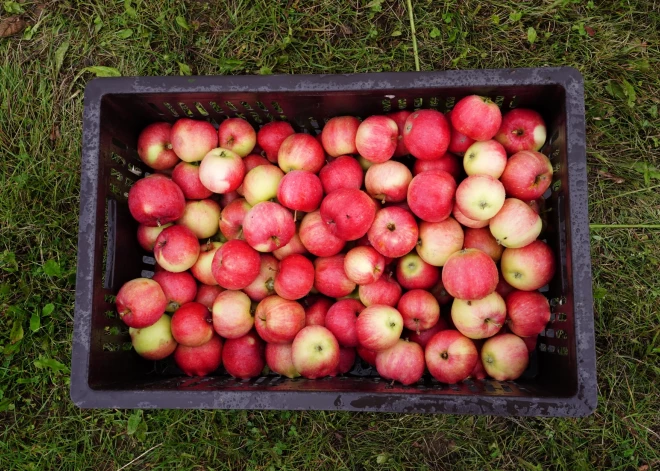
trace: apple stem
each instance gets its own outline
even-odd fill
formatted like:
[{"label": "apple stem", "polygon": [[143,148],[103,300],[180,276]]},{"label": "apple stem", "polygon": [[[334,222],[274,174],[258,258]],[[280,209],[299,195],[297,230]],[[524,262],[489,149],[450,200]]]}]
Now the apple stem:
[{"label": "apple stem", "polygon": [[159,217],[156,222],[157,222],[157,227],[161,227],[161,223]]}]

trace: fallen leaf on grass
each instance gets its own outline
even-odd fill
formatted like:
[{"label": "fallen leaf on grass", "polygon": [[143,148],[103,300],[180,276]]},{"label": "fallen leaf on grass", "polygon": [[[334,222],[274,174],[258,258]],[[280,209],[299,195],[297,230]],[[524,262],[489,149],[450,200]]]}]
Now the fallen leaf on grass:
[{"label": "fallen leaf on grass", "polygon": [[342,24],[340,26],[341,32],[345,35],[351,35],[353,34],[353,30],[350,26]]},{"label": "fallen leaf on grass", "polygon": [[595,33],[594,29],[588,26],[585,26],[584,28],[587,33],[590,37],[593,37]]},{"label": "fallen leaf on grass", "polygon": [[638,471],[648,471],[649,469],[649,465],[648,465],[644,464],[646,465],[641,465],[638,469]]},{"label": "fallen leaf on grass", "polygon": [[611,180],[618,184],[626,182],[623,178],[616,176],[608,172],[602,170],[598,170],[597,174],[606,179]]},{"label": "fallen leaf on grass", "polygon": [[18,16],[13,16],[0,21],[0,37],[4,38],[10,36],[15,35],[21,32],[25,29],[27,25],[25,21]]}]

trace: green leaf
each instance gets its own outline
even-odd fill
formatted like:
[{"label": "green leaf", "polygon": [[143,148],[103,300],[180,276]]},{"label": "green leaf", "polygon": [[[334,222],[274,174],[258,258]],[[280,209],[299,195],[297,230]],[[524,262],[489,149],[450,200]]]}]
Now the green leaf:
[{"label": "green leaf", "polygon": [[623,91],[627,98],[628,104],[631,108],[635,106],[636,97],[636,93],[633,86],[626,80],[624,78],[622,87]]},{"label": "green leaf", "polygon": [[136,410],[131,415],[128,420],[127,433],[129,435],[133,435],[137,430],[139,425],[142,420],[142,414],[143,414],[142,410]]},{"label": "green leaf", "polygon": [[64,59],[70,45],[68,41],[63,42],[58,48],[55,53],[55,70],[56,74],[59,72],[63,64]]},{"label": "green leaf", "polygon": [[391,37],[397,37],[402,35],[402,32],[399,30],[395,30],[395,31],[391,33]]},{"label": "green leaf", "polygon": [[654,104],[649,109],[649,111],[651,115],[653,118],[657,118],[658,116],[658,105]]},{"label": "green leaf", "polygon": [[377,464],[383,464],[387,462],[389,458],[389,454],[385,453],[384,453],[377,455],[376,462],[377,460]]},{"label": "green leaf", "polygon": [[190,28],[186,20],[183,16],[177,16],[176,19],[176,23],[182,28],[186,30],[189,30]]},{"label": "green leaf", "polygon": [[47,303],[42,309],[42,315],[45,316],[49,316],[53,313],[55,308],[54,304],[50,303]]},{"label": "green leaf", "polygon": [[530,44],[534,44],[537,38],[537,34],[534,28],[533,27],[529,27],[527,33],[527,37]]},{"label": "green leaf", "polygon": [[87,67],[82,70],[93,73],[98,77],[118,77],[122,75],[116,68],[103,66],[93,66]]},{"label": "green leaf", "polygon": [[50,259],[43,266],[43,271],[46,275],[54,277],[59,277],[61,274],[60,266],[58,262],[56,260]]},{"label": "green leaf", "polygon": [[616,81],[612,80],[610,81],[609,81],[605,88],[611,96],[621,99],[626,99],[626,96],[622,88]]},{"label": "green leaf", "polygon": [[59,371],[67,371],[70,369],[66,365],[54,359],[50,358],[41,358],[43,359],[38,359],[34,361],[34,366],[40,369],[45,368],[50,369],[56,372]]},{"label": "green leaf", "polygon": [[13,323],[12,328],[10,332],[10,343],[15,344],[22,340],[24,336],[24,330],[22,324],[22,319],[15,319]]},{"label": "green leaf", "polygon": [[517,12],[513,11],[509,16],[509,20],[512,22],[519,22],[522,17],[522,12]]},{"label": "green leaf", "polygon": [[124,3],[125,10],[128,15],[135,18],[137,15],[135,8],[133,8],[131,0],[125,0]]},{"label": "green leaf", "polygon": [[441,31],[436,27],[434,27],[431,31],[429,35],[430,35],[430,37],[434,39],[440,37],[441,33]]},{"label": "green leaf", "polygon": [[23,8],[22,7],[18,2],[14,1],[5,1],[4,4],[4,8],[7,13],[14,14],[19,14],[24,12]]},{"label": "green leaf", "polygon": [[126,39],[132,36],[133,34],[133,30],[131,29],[124,29],[117,32],[117,37],[121,39]]},{"label": "green leaf", "polygon": [[272,74],[272,70],[270,67],[266,66],[262,66],[259,71],[260,75],[270,75]]},{"label": "green leaf", "polygon": [[500,19],[499,15],[495,14],[494,13],[491,17],[491,20],[494,25],[499,25],[500,23]]},{"label": "green leaf", "polygon": [[444,22],[447,24],[451,23],[453,19],[453,14],[449,12],[445,12],[447,13],[443,13],[442,17]]},{"label": "green leaf", "polygon": [[34,332],[38,331],[41,325],[41,320],[38,311],[34,311],[31,316],[30,319],[30,329],[33,333]]},{"label": "green leaf", "polygon": [[18,269],[18,264],[15,257],[15,253],[5,250],[0,255],[0,269],[7,272],[12,273],[16,272]]},{"label": "green leaf", "polygon": [[103,22],[101,18],[98,16],[96,16],[93,22],[94,24],[94,31],[96,35],[99,31],[100,31],[103,26]]},{"label": "green leaf", "polygon": [[178,62],[179,67],[179,71],[180,75],[185,75],[190,76],[191,74],[192,76],[190,67],[186,64],[184,63]]}]

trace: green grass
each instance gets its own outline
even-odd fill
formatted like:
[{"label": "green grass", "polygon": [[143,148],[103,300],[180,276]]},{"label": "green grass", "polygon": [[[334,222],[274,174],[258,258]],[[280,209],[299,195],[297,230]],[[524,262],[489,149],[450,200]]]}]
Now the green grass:
[{"label": "green grass", "polygon": [[132,462],[126,469],[429,469],[574,470],[607,469],[647,471],[660,468],[660,283],[660,191],[659,48],[660,5],[649,0],[411,1],[420,70],[572,65],[585,76],[592,250],[598,361],[599,409],[585,419],[539,419],[371,414],[237,411],[89,411],[76,409],[67,398],[74,297],[83,88],[98,66],[112,67],[123,75],[335,73],[415,70],[416,60],[407,1],[186,1],[48,0],[4,2],[3,19],[18,11],[31,28],[0,43],[0,352],[0,469],[118,469]]}]

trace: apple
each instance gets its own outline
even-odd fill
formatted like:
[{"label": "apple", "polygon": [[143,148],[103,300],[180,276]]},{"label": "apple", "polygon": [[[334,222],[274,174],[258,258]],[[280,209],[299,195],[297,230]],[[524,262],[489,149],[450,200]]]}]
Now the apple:
[{"label": "apple", "polygon": [[337,374],[345,374],[351,371],[355,363],[356,353],[356,349],[351,347],[340,347],[339,356],[339,363],[337,369],[334,374],[330,374],[330,376],[334,376]]},{"label": "apple", "polygon": [[268,165],[260,165],[247,172],[243,181],[243,195],[248,204],[253,206],[261,202],[274,199],[277,195],[280,182],[283,178],[284,174],[280,168],[270,164]]},{"label": "apple", "polygon": [[202,283],[209,285],[217,285],[217,282],[213,276],[212,271],[212,262],[216,252],[223,244],[219,242],[210,242],[201,244],[199,257],[190,270],[193,276]]},{"label": "apple", "polygon": [[321,137],[322,143],[326,153],[333,157],[338,157],[347,154],[357,154],[356,141],[356,136],[360,121],[356,118],[352,116],[342,116],[332,118],[324,125]]},{"label": "apple", "polygon": [[533,110],[521,108],[517,108],[510,111],[503,116],[501,125],[495,137],[496,140],[501,143],[510,155],[523,150],[539,151],[545,142],[546,138],[546,128],[545,123],[541,115],[537,112]]},{"label": "apple", "polygon": [[222,210],[219,224],[219,228],[222,234],[229,240],[236,239],[243,239],[243,225],[245,218],[252,207],[244,198],[239,198],[232,201]]},{"label": "apple", "polygon": [[387,161],[393,156],[398,144],[398,139],[399,135],[397,123],[387,116],[375,115],[367,118],[360,123],[355,139],[355,145],[360,156],[373,163],[381,163]]},{"label": "apple", "polygon": [[454,384],[464,380],[468,377],[476,365],[478,358],[478,354],[477,349],[473,341],[456,330],[443,330],[434,335],[425,347],[425,360],[429,371],[434,378],[443,383]]},{"label": "apple", "polygon": [[305,215],[301,222],[299,230],[299,237],[304,247],[313,255],[321,257],[326,257],[338,254],[345,247],[345,241],[330,232],[330,228],[323,220],[319,211],[315,211]]},{"label": "apple", "polygon": [[323,197],[323,188],[319,177],[310,172],[301,170],[295,170],[286,174],[281,181],[277,191],[277,200],[285,207],[295,211],[312,212],[319,208]]},{"label": "apple", "polygon": [[474,342],[477,349],[478,354],[478,358],[474,368],[473,369],[468,378],[475,380],[482,380],[487,378],[487,374],[482,362],[481,357],[481,351],[483,344],[483,340],[475,340]]},{"label": "apple", "polygon": [[386,257],[395,258],[401,257],[411,251],[417,243],[418,237],[418,227],[413,215],[408,211],[400,207],[393,206],[380,209],[377,213],[372,224],[367,233],[370,244],[380,253]]},{"label": "apple", "polygon": [[487,97],[472,95],[463,98],[457,102],[452,111],[451,115],[452,127],[469,138],[478,141],[486,141],[492,139],[497,133],[502,122],[502,115],[498,105]]},{"label": "apple", "polygon": [[343,299],[338,301],[329,308],[325,317],[325,327],[332,332],[341,347],[354,347],[358,346],[358,341],[356,329],[356,323],[358,316],[366,307],[358,300],[354,299]]},{"label": "apple", "polygon": [[223,194],[235,191],[241,184],[245,175],[245,166],[240,156],[229,149],[217,148],[207,153],[202,160],[199,169],[199,174],[200,180],[205,187],[215,193]]},{"label": "apple", "polygon": [[171,318],[167,315],[162,315],[156,322],[150,325],[139,328],[133,327],[129,327],[129,333],[133,347],[139,355],[148,360],[161,360],[165,358],[175,351],[177,344],[172,335],[171,330]]},{"label": "apple", "polygon": [[288,244],[277,249],[272,252],[276,259],[281,260],[289,255],[296,254],[304,255],[308,253],[307,249],[305,247],[302,242],[298,233],[296,233],[291,239]]},{"label": "apple", "polygon": [[246,173],[255,168],[264,165],[271,165],[270,161],[266,158],[265,158],[258,154],[253,153],[243,158],[243,161],[246,169]]},{"label": "apple", "polygon": [[434,286],[428,290],[436,299],[441,306],[448,304],[453,300],[453,297],[447,292],[441,280]]},{"label": "apple", "polygon": [[213,328],[218,335],[228,339],[241,337],[248,333],[254,325],[254,318],[251,308],[251,300],[246,294],[240,291],[227,290],[217,295],[212,305],[212,320]]},{"label": "apple", "polygon": [[442,281],[447,292],[455,298],[466,300],[476,300],[481,299],[495,291],[499,277],[497,267],[491,258],[482,251],[475,249],[463,249],[449,256],[442,270]]},{"label": "apple", "polygon": [[403,294],[398,303],[397,308],[403,318],[404,326],[412,331],[417,333],[424,330],[428,330],[438,323],[440,312],[440,308],[439,304],[433,295],[427,291],[420,289],[413,289]]},{"label": "apple", "polygon": [[364,171],[356,159],[350,156],[341,156],[323,166],[319,174],[323,190],[327,195],[341,188],[347,188],[360,189],[364,178]]},{"label": "apple", "polygon": [[158,237],[154,249],[154,255],[157,262],[164,269],[171,272],[182,272],[191,268],[197,260],[200,253],[200,245],[196,235],[191,230],[184,226],[178,225],[174,225],[163,230]]},{"label": "apple", "polygon": [[197,294],[194,301],[204,305],[207,309],[212,310],[213,303],[219,294],[225,291],[221,286],[215,285],[200,284],[197,290]]},{"label": "apple", "polygon": [[259,252],[270,252],[284,246],[289,243],[295,233],[296,228],[293,216],[287,209],[276,203],[267,201],[259,203],[250,209],[243,223],[243,232],[246,242]]},{"label": "apple", "polygon": [[449,256],[461,249],[464,243],[464,234],[463,230],[456,220],[450,217],[440,222],[421,222],[419,229],[419,240],[416,246],[416,250],[421,259],[428,264],[438,267],[444,266]]},{"label": "apple", "polygon": [[278,268],[278,260],[270,254],[260,254],[260,270],[258,275],[252,283],[242,290],[254,301],[258,302],[268,296],[275,294],[275,279]]},{"label": "apple", "polygon": [[481,351],[481,359],[488,375],[498,381],[506,381],[518,379],[526,369],[529,363],[529,356],[527,347],[521,338],[513,334],[504,333],[493,337],[485,341]]},{"label": "apple", "polygon": [[158,236],[165,228],[170,227],[173,223],[168,223],[163,225],[153,227],[142,224],[138,226],[137,234],[137,238],[138,242],[143,249],[152,253]]},{"label": "apple", "polygon": [[166,312],[176,312],[182,305],[194,301],[197,294],[197,285],[192,275],[187,272],[174,273],[167,271],[161,271],[153,275],[152,280],[158,283],[163,291],[167,301]]},{"label": "apple", "polygon": [[266,124],[257,132],[257,143],[264,151],[267,157],[270,162],[277,163],[278,159],[278,153],[283,141],[291,135],[296,134],[293,128],[289,123],[282,121],[274,121]]},{"label": "apple", "polygon": [[286,344],[272,344],[270,343],[266,345],[265,354],[266,363],[271,371],[277,374],[291,378],[295,378],[300,376],[293,363],[292,352],[292,343]]},{"label": "apple", "polygon": [[507,296],[515,290],[504,278],[500,270],[500,275],[497,287],[496,286],[496,291],[502,298],[506,300]]},{"label": "apple", "polygon": [[462,156],[470,146],[476,141],[473,139],[468,138],[468,137],[454,129],[451,123],[451,111],[445,112],[445,118],[447,119],[451,134],[448,149],[451,153]]},{"label": "apple", "polygon": [[500,259],[505,246],[500,245],[488,228],[481,228],[475,229],[471,228],[467,228],[464,233],[464,240],[463,249],[471,248],[478,249],[490,256],[496,264]]},{"label": "apple", "polygon": [[327,312],[334,303],[334,300],[328,298],[320,295],[312,295],[305,298],[301,301],[305,309],[306,321],[306,325],[318,325],[325,326],[325,317]]},{"label": "apple", "polygon": [[246,120],[239,118],[228,118],[220,123],[218,131],[219,146],[232,151],[245,158],[253,149],[256,143],[257,138],[255,130]]},{"label": "apple", "polygon": [[402,291],[401,286],[394,280],[390,274],[385,274],[373,283],[359,286],[358,293],[360,300],[365,306],[378,305],[396,306],[396,305],[401,297]]},{"label": "apple", "polygon": [[525,344],[528,350],[528,352],[531,358],[532,353],[536,350],[537,341],[538,339],[538,335],[532,335],[534,336],[522,337],[521,337]]},{"label": "apple", "polygon": [[314,286],[320,293],[330,297],[338,298],[349,295],[355,288],[356,284],[347,277],[344,271],[344,255],[340,254],[334,256],[317,258],[314,262],[315,272],[315,281]]},{"label": "apple", "polygon": [[318,173],[325,163],[325,154],[322,146],[314,137],[308,134],[296,133],[286,138],[282,143],[278,152],[278,166],[286,173],[295,170],[305,170],[314,173]]},{"label": "apple", "polygon": [[502,175],[507,164],[507,154],[503,146],[498,142],[494,140],[477,141],[468,148],[464,155],[463,164],[465,171],[468,176],[482,174],[491,176],[497,179]]},{"label": "apple", "polygon": [[236,239],[227,242],[216,252],[212,261],[212,272],[213,276],[221,287],[231,290],[243,289],[251,284],[259,276],[261,263],[259,253],[244,241]]},{"label": "apple", "polygon": [[444,319],[440,317],[435,325],[428,329],[418,332],[412,331],[408,331],[404,332],[404,338],[408,338],[409,341],[417,343],[424,349],[433,336],[440,331],[448,329],[448,324]]},{"label": "apple", "polygon": [[416,158],[422,160],[437,160],[444,156],[447,151],[450,139],[450,129],[446,117],[440,112],[435,110],[427,109],[413,112],[406,120],[403,135],[403,141],[410,154]]},{"label": "apple", "polygon": [[184,212],[180,218],[176,221],[177,224],[185,226],[193,232],[198,239],[206,239],[211,237],[217,233],[219,228],[219,222],[221,215],[221,209],[217,202],[209,199],[194,201],[188,201],[185,206]]},{"label": "apple", "polygon": [[257,331],[261,338],[270,343],[289,343],[293,341],[296,335],[305,325],[305,311],[301,304],[295,301],[285,299],[275,295],[266,298],[260,302],[255,313],[255,324]]},{"label": "apple", "polygon": [[378,280],[381,276],[385,267],[385,258],[372,247],[362,246],[351,249],[346,255],[344,261],[344,270],[348,279],[359,285],[363,285],[372,283]]},{"label": "apple", "polygon": [[119,315],[122,320],[127,326],[135,328],[141,328],[149,326],[155,323],[163,314],[167,306],[167,299],[161,287],[157,282],[147,278],[138,278],[129,281],[122,286],[118,292],[116,298],[116,308]]},{"label": "apple", "polygon": [[205,376],[217,370],[222,364],[222,339],[214,334],[209,341],[199,346],[185,346],[180,344],[174,352],[174,360],[178,367],[188,376]]},{"label": "apple", "polygon": [[454,198],[457,188],[454,178],[447,172],[441,170],[423,172],[415,176],[410,183],[407,193],[407,202],[412,212],[418,217],[424,221],[431,222],[439,222],[448,218],[451,214],[454,204]]},{"label": "apple", "polygon": [[192,162],[201,161],[210,151],[218,146],[218,135],[213,125],[206,121],[196,120],[185,118],[181,118],[175,122],[171,129],[171,141],[172,149],[180,159],[186,162]]},{"label": "apple", "polygon": [[502,208],[490,221],[490,232],[497,243],[505,247],[518,248],[525,246],[537,239],[542,229],[542,221],[540,217],[531,207],[521,200],[514,198],[507,198]]},{"label": "apple", "polygon": [[521,337],[529,337],[538,335],[543,331],[550,320],[551,315],[549,303],[546,297],[542,294],[536,291],[514,291],[506,298],[506,308],[508,315],[508,328],[515,334]]},{"label": "apple", "polygon": [[171,180],[164,175],[155,174],[138,180],[130,189],[128,195],[128,204],[131,215],[137,222],[151,227],[163,225],[172,222],[181,217],[185,208],[185,200],[182,190]]},{"label": "apple", "polygon": [[463,214],[471,219],[483,221],[488,220],[495,216],[503,206],[506,196],[504,187],[500,181],[488,175],[472,175],[463,180],[457,187],[455,196],[456,200],[456,205]]},{"label": "apple", "polygon": [[304,377],[310,379],[314,379],[330,375],[335,373],[339,365],[340,355],[340,348],[337,341],[333,335],[327,328],[317,325],[305,326],[296,336],[292,345],[292,355],[294,367]]},{"label": "apple", "polygon": [[315,277],[315,269],[313,263],[303,255],[293,254],[288,256],[279,262],[279,269],[274,280],[274,288],[276,293],[281,297],[288,300],[297,300],[307,295],[314,285]]},{"label": "apple", "polygon": [[260,375],[265,365],[265,347],[264,343],[257,335],[255,331],[251,331],[244,336],[234,339],[226,339],[222,353],[222,362],[226,370],[231,376],[242,379],[249,379]]},{"label": "apple", "polygon": [[403,134],[405,129],[405,125],[407,118],[413,113],[410,111],[402,110],[397,112],[391,113],[387,115],[390,118],[397,124],[398,132],[398,141],[396,149],[394,153],[393,158],[399,158],[409,154],[410,153],[404,142],[403,138]]},{"label": "apple", "polygon": [[468,301],[460,299],[454,299],[451,310],[451,318],[457,330],[467,337],[473,339],[481,339],[491,337],[500,331],[504,324],[507,313],[507,308],[503,299],[498,293],[494,292],[481,299]]},{"label": "apple", "polygon": [[138,155],[143,162],[151,168],[157,170],[165,170],[173,168],[180,161],[176,153],[172,150],[171,137],[171,132],[172,124],[164,122],[157,122],[149,125],[143,129],[138,138],[137,145],[137,151]]},{"label": "apple", "polygon": [[463,172],[462,164],[457,156],[447,153],[443,156],[436,160],[423,160],[415,159],[413,166],[412,173],[415,176],[423,172],[432,171],[444,171],[450,174],[457,182],[461,179]]},{"label": "apple", "polygon": [[365,235],[373,223],[376,211],[375,203],[371,199],[365,192],[359,190],[343,188],[335,191],[325,197],[321,203],[320,212],[323,222],[328,225],[329,230],[334,235],[345,241],[355,240]]},{"label": "apple", "polygon": [[462,213],[456,204],[455,204],[453,208],[452,213],[453,217],[462,225],[466,227],[473,228],[483,228],[489,226],[490,219],[482,221],[474,220],[467,217]]},{"label": "apple", "polygon": [[365,348],[359,345],[356,349],[358,356],[368,364],[373,367],[377,366],[376,365],[376,357],[378,352],[371,350]]},{"label": "apple", "polygon": [[402,287],[406,289],[429,289],[435,285],[440,280],[440,270],[436,267],[431,265],[426,262],[414,251],[397,260],[396,269],[396,276],[397,280]]},{"label": "apple", "polygon": [[212,196],[213,192],[205,187],[202,183],[199,176],[199,164],[186,162],[181,161],[174,168],[172,172],[172,181],[178,185],[187,200],[198,200],[208,198]]},{"label": "apple", "polygon": [[375,163],[370,161],[363,157],[364,156],[359,155],[356,159],[360,166],[364,173],[365,172]]},{"label": "apple", "polygon": [[360,345],[370,350],[379,351],[385,350],[393,346],[398,341],[403,329],[403,319],[399,311],[393,307],[385,305],[373,305],[364,309],[358,317],[356,324],[357,337]]},{"label": "apple", "polygon": [[535,212],[540,215],[544,210],[545,204],[545,200],[542,198],[537,198],[537,199],[526,201],[525,202]]},{"label": "apple", "polygon": [[220,194],[218,199],[222,207],[226,207],[228,205],[233,201],[242,197],[237,191],[231,191],[233,192],[223,193],[225,194]]},{"label": "apple", "polygon": [[537,240],[522,248],[508,248],[504,250],[501,260],[501,267],[503,276],[508,283],[514,288],[525,291],[534,291],[548,284],[555,274],[555,258],[552,250],[545,242]]},{"label": "apple", "polygon": [[376,356],[376,368],[378,372],[384,379],[397,381],[405,385],[410,385],[419,381],[424,373],[425,367],[425,361],[424,352],[421,346],[414,342],[410,342],[399,338],[396,343],[391,347],[385,350],[378,352]]},{"label": "apple", "polygon": [[390,160],[385,162],[372,165],[367,171],[365,177],[365,186],[368,194],[383,203],[388,202],[400,202],[405,200],[407,195],[408,187],[412,179],[412,175],[409,169],[403,164],[399,162]]},{"label": "apple", "polygon": [[199,303],[193,302],[188,302],[176,310],[171,319],[171,328],[172,334],[177,343],[184,346],[191,347],[198,347],[208,342],[213,335],[212,319],[211,314],[205,306]]},{"label": "apple", "polygon": [[534,151],[520,151],[510,157],[503,173],[500,178],[508,196],[524,200],[531,200],[539,198],[543,195],[550,186],[552,182],[553,168],[551,162],[544,154]]}]

